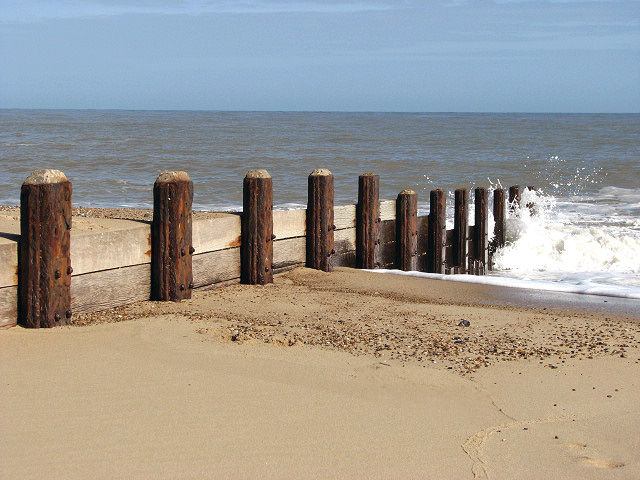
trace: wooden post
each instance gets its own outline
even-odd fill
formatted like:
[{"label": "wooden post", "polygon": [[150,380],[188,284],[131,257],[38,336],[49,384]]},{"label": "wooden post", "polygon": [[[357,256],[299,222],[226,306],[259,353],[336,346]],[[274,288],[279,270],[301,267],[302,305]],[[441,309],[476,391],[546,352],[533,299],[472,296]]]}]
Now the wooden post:
[{"label": "wooden post", "polygon": [[494,190],[493,207],[493,212],[495,224],[494,229],[494,239],[492,247],[492,251],[504,245],[505,243],[505,193],[504,189],[499,188]]},{"label": "wooden post", "polygon": [[192,269],[192,256],[194,252],[192,245],[192,215],[193,183],[186,172],[178,171],[167,171],[159,175],[154,184],[153,192],[154,202],[153,219],[151,227],[152,250],[151,265],[151,295],[153,300],[170,301],[178,301],[191,298],[191,294],[193,286]]},{"label": "wooden post", "polygon": [[488,211],[488,197],[486,188],[479,187],[475,189],[475,203],[474,254],[474,258],[478,263],[478,268],[483,271],[488,265],[488,227],[487,223]]},{"label": "wooden post", "polygon": [[241,225],[241,282],[247,284],[258,284],[262,285],[273,282],[273,274],[272,270],[273,256],[273,215],[272,211],[273,205],[272,178],[266,170],[250,170],[245,177],[243,184],[243,209]]},{"label": "wooden post", "polygon": [[372,269],[378,266],[377,261],[379,246],[379,176],[372,173],[366,173],[359,176],[358,201],[356,208],[356,267],[363,269]]},{"label": "wooden post", "polygon": [[446,232],[446,198],[443,190],[438,189],[430,191],[430,205],[427,254],[428,255],[427,266],[428,273],[445,273],[445,254]]},{"label": "wooden post", "polygon": [[521,198],[519,185],[514,185],[509,188],[509,211],[512,212],[516,210],[520,206],[520,202]]},{"label": "wooden post", "polygon": [[72,270],[70,258],[71,200],[72,186],[63,173],[57,170],[35,170],[24,182],[21,189],[20,221],[21,233],[19,242],[18,293],[18,320],[21,325],[30,328],[50,327],[67,324],[72,316],[70,288]]},{"label": "wooden post", "polygon": [[412,190],[404,190],[397,196],[396,207],[396,265],[400,270],[409,271],[416,270],[417,252],[417,194]]},{"label": "wooden post", "polygon": [[468,226],[468,189],[457,189],[455,192],[454,219],[454,230],[453,261],[455,266],[461,269],[461,273],[466,273],[468,269],[468,264],[467,260],[468,250],[467,234]]},{"label": "wooden post", "polygon": [[306,215],[306,266],[327,272],[333,271],[333,263],[332,258],[335,253],[334,246],[334,177],[328,169],[316,169],[308,176],[308,203]]}]

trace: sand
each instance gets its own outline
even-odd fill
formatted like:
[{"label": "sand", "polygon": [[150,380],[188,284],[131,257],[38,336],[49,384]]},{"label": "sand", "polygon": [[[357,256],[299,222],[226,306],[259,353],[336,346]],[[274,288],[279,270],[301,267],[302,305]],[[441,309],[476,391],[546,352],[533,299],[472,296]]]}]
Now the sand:
[{"label": "sand", "polygon": [[76,326],[30,331],[17,327],[0,333],[0,400],[4,409],[0,421],[0,478],[478,478],[498,479],[565,478],[640,478],[640,374],[640,303],[569,295],[560,300],[545,293],[524,297],[510,289],[382,275],[343,268],[330,274],[301,268],[276,276],[273,286],[233,285],[214,290],[194,292],[194,299],[177,303],[144,302],[76,319]]}]

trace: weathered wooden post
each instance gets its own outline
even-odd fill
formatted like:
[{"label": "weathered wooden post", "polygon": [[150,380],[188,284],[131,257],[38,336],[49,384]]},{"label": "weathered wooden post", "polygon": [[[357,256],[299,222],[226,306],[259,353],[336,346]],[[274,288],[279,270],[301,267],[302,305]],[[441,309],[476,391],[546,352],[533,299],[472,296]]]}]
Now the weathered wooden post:
[{"label": "weathered wooden post", "polygon": [[356,208],[356,267],[363,269],[372,269],[376,267],[379,247],[379,176],[372,173],[366,173],[359,176],[358,201]]},{"label": "weathered wooden post", "polygon": [[514,185],[509,188],[509,211],[512,212],[519,208],[521,198],[519,185]]},{"label": "weathered wooden post", "polygon": [[19,242],[18,293],[18,323],[29,328],[51,327],[69,323],[72,314],[70,288],[72,271],[70,256],[70,232],[72,220],[71,207],[72,186],[63,173],[57,170],[35,170],[24,182],[21,189],[20,222],[21,234]]},{"label": "weathered wooden post", "polygon": [[493,196],[493,214],[495,223],[494,228],[494,238],[492,248],[493,251],[505,244],[505,192],[503,188],[494,189]]},{"label": "weathered wooden post", "polygon": [[427,270],[431,273],[445,273],[445,254],[446,232],[446,200],[444,191],[439,189],[430,191],[430,208],[428,228],[427,259]]},{"label": "weathered wooden post", "polygon": [[417,254],[417,194],[412,190],[404,190],[397,196],[396,207],[396,260],[397,268],[406,271],[416,270]]},{"label": "weathered wooden post", "polygon": [[486,188],[479,187],[475,189],[475,207],[474,248],[474,258],[476,265],[474,269],[476,274],[484,274],[485,269],[488,265],[488,223],[487,219],[488,215],[488,196]]},{"label": "weathered wooden post", "polygon": [[273,282],[272,264],[273,260],[273,242],[275,238],[273,234],[273,202],[272,179],[269,173],[265,170],[251,170],[246,174],[243,184],[243,210],[241,224],[241,282],[247,284],[258,284],[262,285]]},{"label": "weathered wooden post", "polygon": [[454,214],[454,242],[453,259],[454,265],[460,269],[460,273],[466,273],[468,269],[467,261],[468,251],[467,233],[468,231],[468,189],[456,189],[455,193]]},{"label": "weathered wooden post", "polygon": [[308,176],[308,203],[306,215],[306,266],[327,272],[333,271],[333,263],[332,258],[335,253],[334,246],[334,177],[328,169],[316,169]]},{"label": "weathered wooden post", "polygon": [[151,262],[151,295],[153,300],[170,301],[178,301],[191,298],[191,294],[193,286],[192,267],[192,256],[194,252],[192,245],[192,215],[193,183],[186,172],[178,171],[165,171],[156,178],[153,190],[154,206],[151,230],[152,253]]}]

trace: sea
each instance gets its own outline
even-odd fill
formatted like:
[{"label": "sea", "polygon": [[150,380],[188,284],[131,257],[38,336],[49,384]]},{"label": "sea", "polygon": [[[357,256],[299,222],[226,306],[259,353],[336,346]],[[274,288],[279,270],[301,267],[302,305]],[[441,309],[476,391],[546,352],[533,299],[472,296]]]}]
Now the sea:
[{"label": "sea", "polygon": [[[242,181],[248,169],[266,168],[273,177],[275,208],[303,208],[306,203],[308,173],[317,168],[329,168],[335,176],[335,204],[356,203],[358,174],[373,172],[380,176],[380,199],[394,199],[402,189],[414,189],[419,197],[419,214],[428,214],[429,191],[438,188],[449,191],[448,204],[452,209],[455,188],[522,186],[524,203],[535,202],[535,215],[527,208],[517,209],[507,217],[507,244],[494,254],[495,269],[484,277],[452,275],[445,280],[482,282],[517,287],[640,299],[640,114],[398,113],[259,112],[78,110],[0,110],[0,205],[18,205],[21,182],[36,168],[61,169],[73,183],[73,202],[77,206],[151,208],[154,179],[164,170],[186,170],[194,182],[194,210],[241,210]],[[535,186],[537,191],[526,191],[524,186]]]}]

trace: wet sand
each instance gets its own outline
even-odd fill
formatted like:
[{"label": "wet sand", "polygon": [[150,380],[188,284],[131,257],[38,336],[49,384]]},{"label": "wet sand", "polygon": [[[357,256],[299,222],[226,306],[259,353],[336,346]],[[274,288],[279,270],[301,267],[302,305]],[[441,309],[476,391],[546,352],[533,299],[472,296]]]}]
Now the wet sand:
[{"label": "wet sand", "polygon": [[14,328],[0,333],[0,376],[3,380],[0,461],[3,478],[473,478],[639,478],[640,416],[640,314],[628,309],[606,311],[547,302],[542,291],[539,306],[519,303],[518,292],[492,287],[383,275],[342,268],[330,274],[301,268],[276,276],[275,283],[264,287],[237,285],[195,293],[193,299],[179,303],[144,302],[78,318],[76,326],[37,331]]}]

